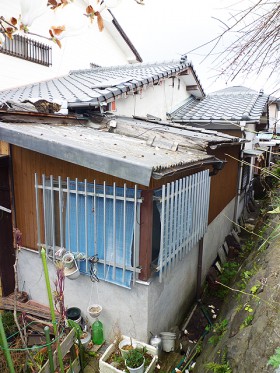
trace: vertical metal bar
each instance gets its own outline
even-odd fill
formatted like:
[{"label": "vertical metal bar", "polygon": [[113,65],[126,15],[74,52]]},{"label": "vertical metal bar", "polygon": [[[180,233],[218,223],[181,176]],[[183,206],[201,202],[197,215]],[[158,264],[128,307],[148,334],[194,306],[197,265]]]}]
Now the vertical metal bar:
[{"label": "vertical metal bar", "polygon": [[45,240],[46,252],[48,255],[48,244],[47,229],[47,225],[46,208],[46,183],[45,176],[43,173],[42,177],[43,195],[43,206],[44,224],[44,228]]},{"label": "vertical metal bar", "polygon": [[78,178],[76,178],[75,183],[76,189],[75,193],[76,191],[76,252],[79,253],[79,206],[78,197],[79,199],[78,190]]},{"label": "vertical metal bar", "polygon": [[192,187],[192,203],[193,209],[192,226],[192,231],[191,244],[189,249],[191,250],[193,248],[194,242],[194,238],[196,226],[195,227],[196,209],[195,201],[196,195],[196,175],[198,174],[194,174],[193,176]]},{"label": "vertical metal bar", "polygon": [[166,186],[166,192],[167,190],[166,197],[166,207],[165,226],[165,250],[164,248],[165,254],[165,269],[167,272],[167,268],[169,261],[169,255],[170,235],[170,184],[169,182]]},{"label": "vertical metal bar", "polygon": [[184,215],[184,192],[185,182],[185,178],[179,180],[179,191],[180,189],[179,199],[178,203],[180,212],[180,219],[179,217],[180,223],[180,247],[178,255],[179,255],[179,260],[183,259],[182,258],[182,252],[184,240],[185,240],[184,233],[183,219]]},{"label": "vertical metal bar", "polygon": [[97,208],[96,201],[96,182],[94,179],[94,193],[93,200],[94,224],[94,255],[98,254],[97,253],[97,213],[96,206]]},{"label": "vertical metal bar", "polygon": [[54,207],[54,198],[53,181],[53,177],[51,174],[50,178],[51,198],[51,225],[52,237],[53,255],[53,261],[55,258],[55,224]]},{"label": "vertical metal bar", "polygon": [[133,250],[133,284],[135,284],[136,278],[136,264],[137,266],[136,259],[137,250],[136,245],[136,239],[137,231],[136,233],[137,225],[137,185],[135,185],[134,194],[134,225],[133,223],[134,231]]},{"label": "vertical metal bar", "polygon": [[36,172],[35,175],[35,191],[36,209],[36,213],[37,231],[37,245],[40,249],[41,245],[41,233],[40,216],[40,212],[39,197],[38,180],[38,176]]},{"label": "vertical metal bar", "polygon": [[204,195],[205,187],[204,189],[205,180],[205,176],[204,178],[205,173],[201,171],[200,175],[199,192],[198,191],[199,197],[198,201],[199,203],[198,220],[199,224],[198,235],[197,237],[199,241],[203,235],[204,222],[203,217],[203,210],[202,210],[204,199]]},{"label": "vertical metal bar", "polygon": [[124,284],[125,277],[126,261],[126,201],[126,195],[127,191],[126,186],[126,182],[124,185],[124,199],[123,204],[124,208],[123,217],[123,257],[122,280]]},{"label": "vertical metal bar", "polygon": [[62,185],[61,176],[58,177],[59,196],[59,222],[60,240],[60,247],[64,247],[64,237],[63,220],[63,196]]},{"label": "vertical metal bar", "polygon": [[193,208],[192,201],[192,191],[193,175],[192,175],[188,177],[187,202],[187,225],[188,239],[188,243],[186,247],[186,254],[190,247],[191,243],[192,225]]},{"label": "vertical metal bar", "polygon": [[67,216],[68,234],[68,243],[67,241],[68,248],[67,246],[68,251],[71,251],[71,240],[70,227],[71,229],[70,220],[70,207],[71,209],[70,203],[71,205],[70,198],[70,179],[71,178],[67,177]]},{"label": "vertical metal bar", "polygon": [[178,249],[180,244],[179,240],[179,236],[180,230],[179,222],[180,216],[179,218],[178,199],[178,194],[179,192],[178,187],[179,183],[178,180],[176,180],[175,185],[175,199],[174,204],[175,202],[174,209],[174,218],[175,216],[174,223],[174,235],[173,237],[174,241],[173,262],[174,264],[177,263],[178,259]]},{"label": "vertical metal bar", "polygon": [[84,193],[84,197],[85,215],[85,246],[86,264],[86,273],[88,273],[88,206],[87,185],[87,179],[85,179],[84,182],[84,188],[85,186]]},{"label": "vertical metal bar", "polygon": [[103,245],[104,259],[104,277],[106,280],[106,258],[107,260],[106,251],[106,181],[104,181],[103,186],[103,207],[104,211],[103,212],[103,241],[104,247]]},{"label": "vertical metal bar", "polygon": [[189,177],[185,177],[183,183],[183,223],[182,221],[183,237],[184,243],[182,249],[182,255],[184,256],[186,251],[187,243],[188,245],[189,235],[187,230],[188,226],[188,211],[189,207],[188,202],[188,198],[189,192],[188,194]]},{"label": "vertical metal bar", "polygon": [[113,278],[115,281],[116,275],[116,184],[114,181],[113,186]]},{"label": "vertical metal bar", "polygon": [[174,227],[174,182],[172,182],[171,185],[170,205],[170,216],[169,231],[170,239],[168,249],[169,255],[169,264],[168,271],[170,274],[174,248],[173,241],[175,225]]},{"label": "vertical metal bar", "polygon": [[198,198],[199,182],[200,182],[199,177],[200,176],[199,173],[196,173],[195,175],[194,194],[194,208],[195,212],[194,219],[194,229],[193,242],[193,246],[197,243],[198,239],[197,240],[198,225],[198,221],[197,216],[198,218],[199,204]]},{"label": "vertical metal bar", "polygon": [[162,278],[164,265],[163,261],[164,255],[164,245],[165,225],[165,185],[163,185],[162,188],[162,192],[161,201],[162,205],[161,218],[161,229],[160,246],[159,265],[159,281],[162,282]]}]

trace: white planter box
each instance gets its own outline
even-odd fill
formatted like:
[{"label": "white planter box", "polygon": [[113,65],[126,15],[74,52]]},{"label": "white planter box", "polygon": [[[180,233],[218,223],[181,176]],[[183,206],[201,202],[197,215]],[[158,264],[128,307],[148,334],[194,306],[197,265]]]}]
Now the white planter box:
[{"label": "white planter box", "polygon": [[[111,365],[106,362],[109,358],[115,351],[118,348],[114,343],[109,346],[100,359],[99,362],[100,373],[122,373],[124,372],[118,369],[117,369]],[[146,348],[149,353],[153,356],[153,358],[149,366],[146,368],[145,373],[153,372],[154,368],[155,369],[158,358],[156,354],[156,348],[152,346],[136,340],[132,338],[132,342],[136,344]],[[122,336],[124,337],[122,338],[128,338],[129,340],[129,337]]]}]

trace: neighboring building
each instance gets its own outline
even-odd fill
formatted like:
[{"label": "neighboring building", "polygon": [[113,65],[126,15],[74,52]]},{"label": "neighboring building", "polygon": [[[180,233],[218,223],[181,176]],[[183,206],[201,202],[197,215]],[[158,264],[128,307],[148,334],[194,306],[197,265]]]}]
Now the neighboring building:
[{"label": "neighboring building", "polygon": [[25,100],[34,100],[42,99],[52,102],[61,102],[69,113],[103,113],[108,111],[118,115],[135,116],[144,116],[151,115],[158,119],[166,120],[166,112],[170,110],[175,103],[188,99],[191,95],[198,98],[204,97],[204,92],[191,63],[182,58],[182,60],[151,64],[141,64],[106,67],[97,67],[83,70],[71,71],[68,75],[50,80],[0,92],[0,103],[15,101],[19,103]]},{"label": "neighboring building", "polygon": [[[0,62],[1,66],[0,77],[0,90],[6,89],[35,82],[44,79],[48,79],[67,74],[70,70],[88,67],[89,69],[91,63],[101,66],[107,66],[113,63],[117,65],[129,63],[142,62],[141,57],[110,10],[105,9],[101,12],[104,20],[104,30],[99,33],[96,18],[90,28],[90,21],[82,15],[83,11],[80,9],[81,17],[84,17],[84,24],[89,26],[80,33],[73,32],[72,36],[66,38],[61,41],[62,45],[61,49],[53,42],[44,38],[36,36],[38,34],[46,37],[50,37],[48,30],[52,27],[54,21],[50,16],[51,10],[36,19],[30,29],[35,35],[28,34],[15,35],[13,41],[6,38],[6,42],[0,50]],[[21,13],[20,6],[20,0],[1,0],[0,9],[0,15],[8,18],[12,17],[17,17]],[[61,11],[68,15],[73,17],[75,4],[69,4]],[[78,15],[74,16],[75,22],[78,21]]]},{"label": "neighboring building", "polygon": [[243,138],[250,141],[244,144],[241,154],[235,159],[240,165],[238,180],[238,196],[236,203],[234,221],[237,222],[245,203],[244,198],[251,187],[250,183],[255,175],[259,173],[258,169],[253,166],[268,166],[271,158],[270,153],[271,147],[268,146],[260,149],[257,133],[261,131],[266,131],[269,127],[269,108],[270,98],[262,90],[258,92],[242,86],[236,86],[227,88],[211,93],[201,100],[191,96],[185,103],[179,104],[177,108],[168,113],[169,118],[174,122],[187,125],[192,125],[199,128],[214,130]]},{"label": "neighboring building", "polygon": [[[0,128],[0,140],[9,145],[10,172],[12,177],[15,225],[23,232],[23,247],[19,256],[20,285],[35,299],[47,302],[40,258],[36,250],[42,246],[46,247],[51,262],[55,259],[61,248],[77,253],[82,253],[85,258],[79,264],[81,272],[87,274],[66,283],[65,296],[67,306],[79,306],[85,315],[89,303],[100,303],[104,310],[101,317],[108,337],[116,322],[124,333],[147,341],[150,332],[158,333],[181,321],[184,314],[200,291],[208,269],[212,264],[227,234],[231,231],[234,212],[238,166],[234,159],[238,157],[244,140],[222,133],[166,122],[163,108],[168,111],[175,104],[190,97],[190,92],[202,98],[204,94],[191,64],[184,60],[178,62],[88,70],[71,73],[65,77],[0,93],[2,105]],[[49,101],[65,100],[68,115],[59,115],[54,112],[37,112],[33,104],[21,102],[36,97]],[[96,267],[100,282],[92,283]],[[99,257],[97,265],[93,264],[92,255]],[[51,277],[55,267],[50,264]]]}]

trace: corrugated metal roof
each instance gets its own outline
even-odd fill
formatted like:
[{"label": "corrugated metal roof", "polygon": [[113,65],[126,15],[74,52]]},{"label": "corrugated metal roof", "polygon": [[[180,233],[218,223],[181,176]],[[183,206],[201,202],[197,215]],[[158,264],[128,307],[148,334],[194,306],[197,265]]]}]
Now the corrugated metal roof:
[{"label": "corrugated metal roof", "polygon": [[184,130],[180,128],[168,128],[162,127],[154,129],[154,124],[135,121],[135,128],[131,124],[131,120],[118,120],[116,132],[112,133],[115,129],[110,128],[110,123],[106,129],[102,124],[66,126],[61,125],[6,123],[0,121],[0,139],[12,144],[76,164],[143,185],[149,185],[153,173],[160,173],[167,170],[175,171],[181,168],[201,162],[207,162],[215,157],[208,155],[205,150],[206,145],[215,141],[221,143],[238,143],[239,139],[232,136],[210,133],[215,131],[199,131]]},{"label": "corrugated metal roof", "polygon": [[172,120],[175,121],[188,123],[189,122],[203,122],[207,121],[211,122],[228,121],[259,121],[264,111],[266,111],[266,107],[269,97],[261,91],[259,92],[240,86],[236,87],[232,87],[217,91],[210,94],[201,100],[192,97],[181,106],[169,114]]},{"label": "corrugated metal roof", "polygon": [[32,84],[25,86],[0,92],[0,104],[9,100],[20,101],[27,100],[33,98],[44,99],[49,101],[66,100],[68,104],[83,103],[89,103],[92,105],[98,105],[102,102],[111,101],[116,97],[130,91],[135,91],[150,84],[158,83],[162,79],[175,76],[191,68],[191,70],[200,89],[200,96],[204,95],[203,90],[190,62],[184,61],[175,61],[151,64],[138,64],[100,68],[100,67],[83,70],[71,71],[68,75],[50,80]]}]

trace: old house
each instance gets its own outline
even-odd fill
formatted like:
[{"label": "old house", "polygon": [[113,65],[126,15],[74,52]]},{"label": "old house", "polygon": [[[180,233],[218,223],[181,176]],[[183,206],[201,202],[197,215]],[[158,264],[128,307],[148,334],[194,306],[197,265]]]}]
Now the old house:
[{"label": "old house", "polygon": [[[168,63],[110,68],[99,68],[72,72],[68,76],[20,88],[0,92],[2,105],[0,131],[2,146],[6,146],[9,159],[14,223],[22,232],[23,248],[19,255],[19,268],[20,286],[34,299],[47,302],[39,251],[42,246],[47,249],[50,270],[53,277],[55,261],[63,251],[72,252],[77,257],[80,276],[74,280],[66,279],[66,306],[80,306],[85,316],[88,305],[99,302],[103,307],[101,318],[104,323],[107,337],[116,322],[124,333],[147,341],[150,331],[157,333],[180,321],[200,289],[207,272],[232,226],[231,218],[234,213],[238,167],[234,159],[238,157],[243,139],[211,130],[171,123],[164,120],[163,106],[169,112],[175,103],[189,98],[191,93],[203,98],[204,93],[191,64],[184,60]],[[45,104],[46,110],[30,103],[21,103],[35,95],[47,103],[63,98],[67,101],[68,115],[56,114],[54,106]],[[3,208],[11,209],[7,196]]]},{"label": "old house", "polygon": [[192,125],[197,128],[210,129],[240,137],[250,141],[244,143],[240,155],[235,157],[239,167],[236,204],[235,208],[234,221],[237,222],[242,212],[244,205],[248,200],[247,193],[251,193],[252,183],[254,176],[259,174],[259,169],[255,167],[268,166],[271,158],[271,147],[265,146],[260,148],[257,134],[261,131],[266,131],[269,127],[269,111],[275,115],[275,108],[269,106],[270,101],[269,96],[262,91],[258,92],[242,86],[226,88],[209,94],[201,101],[192,96],[185,102],[169,113],[169,118],[174,122],[187,125]]}]

